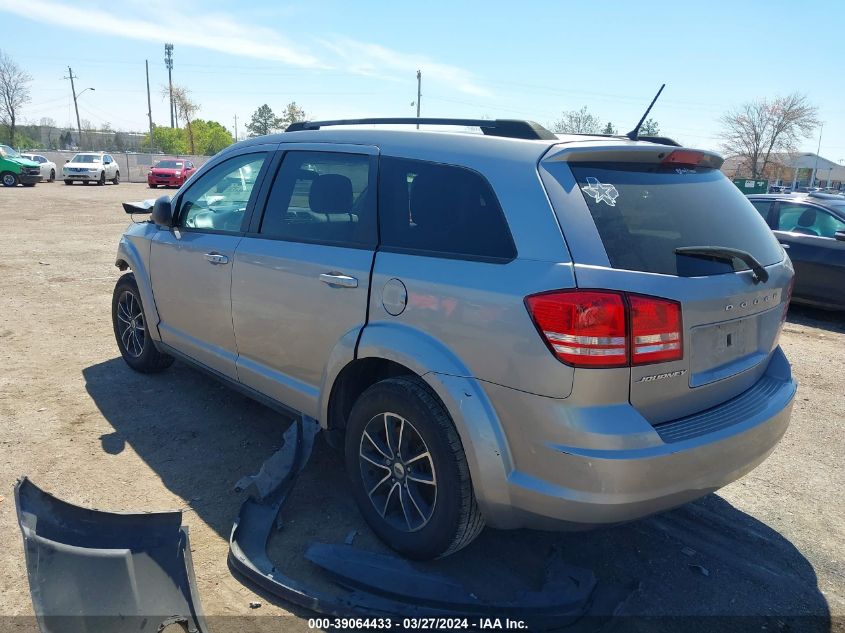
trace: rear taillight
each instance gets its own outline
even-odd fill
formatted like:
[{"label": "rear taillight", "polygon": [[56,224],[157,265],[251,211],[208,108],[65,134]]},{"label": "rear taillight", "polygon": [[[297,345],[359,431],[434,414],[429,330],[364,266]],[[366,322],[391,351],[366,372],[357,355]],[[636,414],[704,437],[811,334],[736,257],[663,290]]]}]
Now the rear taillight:
[{"label": "rear taillight", "polygon": [[676,360],[683,358],[681,311],[680,304],[669,300],[617,292],[591,290],[550,291],[525,298],[526,306],[544,340],[559,360],[576,367],[618,367]]},{"label": "rear taillight", "polygon": [[631,317],[631,357],[633,365],[678,360],[683,358],[681,314],[680,304],[674,301],[630,294],[628,298]]},{"label": "rear taillight", "polygon": [[542,335],[557,357],[566,363],[577,366],[598,367],[623,366],[627,364],[626,318],[624,301],[621,294],[616,293],[585,291],[563,291],[534,295],[526,298],[526,305]]}]

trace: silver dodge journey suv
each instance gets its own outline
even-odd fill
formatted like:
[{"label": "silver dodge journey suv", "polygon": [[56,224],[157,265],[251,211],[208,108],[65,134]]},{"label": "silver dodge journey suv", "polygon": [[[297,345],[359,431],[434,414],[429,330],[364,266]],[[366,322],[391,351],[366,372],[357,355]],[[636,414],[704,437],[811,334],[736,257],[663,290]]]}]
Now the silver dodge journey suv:
[{"label": "silver dodge journey suv", "polygon": [[686,503],[743,476],[768,456],[787,428],[796,384],[778,343],[794,274],[789,258],[754,208],[719,169],[723,159],[709,152],[683,148],[667,138],[555,135],[533,122],[423,119],[458,131],[389,130],[382,119],[297,123],[281,134],[241,141],[211,159],[173,197],[156,200],[150,221],[131,225],[120,241],[116,264],[123,271],[113,296],[113,324],[120,352],[131,368],[144,372],[163,370],[178,357],[264,402],[318,419],[330,442],[343,448],[351,490],[366,521],[389,546],[411,558],[447,556],[470,543],[486,524],[498,528],[576,529],[631,520]]}]

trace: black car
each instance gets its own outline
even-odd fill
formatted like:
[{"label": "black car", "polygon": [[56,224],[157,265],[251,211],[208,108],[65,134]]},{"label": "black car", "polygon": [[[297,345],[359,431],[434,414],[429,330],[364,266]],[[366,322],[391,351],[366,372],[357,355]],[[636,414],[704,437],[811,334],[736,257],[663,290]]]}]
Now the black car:
[{"label": "black car", "polygon": [[845,310],[845,196],[815,192],[805,194],[760,194],[747,197],[767,222],[792,260],[796,272],[793,296],[794,301],[830,309]]}]

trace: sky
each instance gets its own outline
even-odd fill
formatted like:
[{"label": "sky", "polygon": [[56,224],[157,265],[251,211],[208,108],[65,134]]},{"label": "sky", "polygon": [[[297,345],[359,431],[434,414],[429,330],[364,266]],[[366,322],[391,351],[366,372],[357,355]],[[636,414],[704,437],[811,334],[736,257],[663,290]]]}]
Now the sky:
[{"label": "sky", "polygon": [[0,0],[0,48],[32,76],[31,101],[21,113],[27,124],[48,116],[64,127],[75,123],[67,67],[77,76],[76,91],[94,87],[79,97],[80,116],[98,127],[107,122],[117,130],[144,131],[148,128],[144,61],[149,59],[153,122],[169,126],[163,43],[174,43],[173,82],[186,87],[201,107],[197,117],[219,121],[242,137],[251,114],[265,102],[278,112],[295,100],[312,119],[416,115],[416,70],[422,70],[422,116],[481,118],[526,118],[551,126],[563,111],[583,108],[622,131],[632,129],[662,82],[668,84],[652,113],[663,133],[689,146],[719,150],[719,117],[745,102],[800,91],[817,107],[824,127],[802,142],[800,150],[816,152],[821,132],[821,155],[837,162],[845,161],[844,0],[695,2],[632,0],[525,2],[489,0],[390,2],[315,0],[228,2],[213,0],[124,0],[116,3]]}]

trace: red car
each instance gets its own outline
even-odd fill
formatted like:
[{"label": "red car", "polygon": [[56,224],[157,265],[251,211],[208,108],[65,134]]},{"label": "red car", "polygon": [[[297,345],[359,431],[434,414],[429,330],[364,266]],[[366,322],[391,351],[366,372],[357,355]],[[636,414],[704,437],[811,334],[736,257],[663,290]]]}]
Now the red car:
[{"label": "red car", "polygon": [[159,186],[172,187],[179,187],[197,170],[191,161],[179,159],[166,159],[160,161],[153,166],[148,173],[147,179],[149,188],[155,188]]}]

